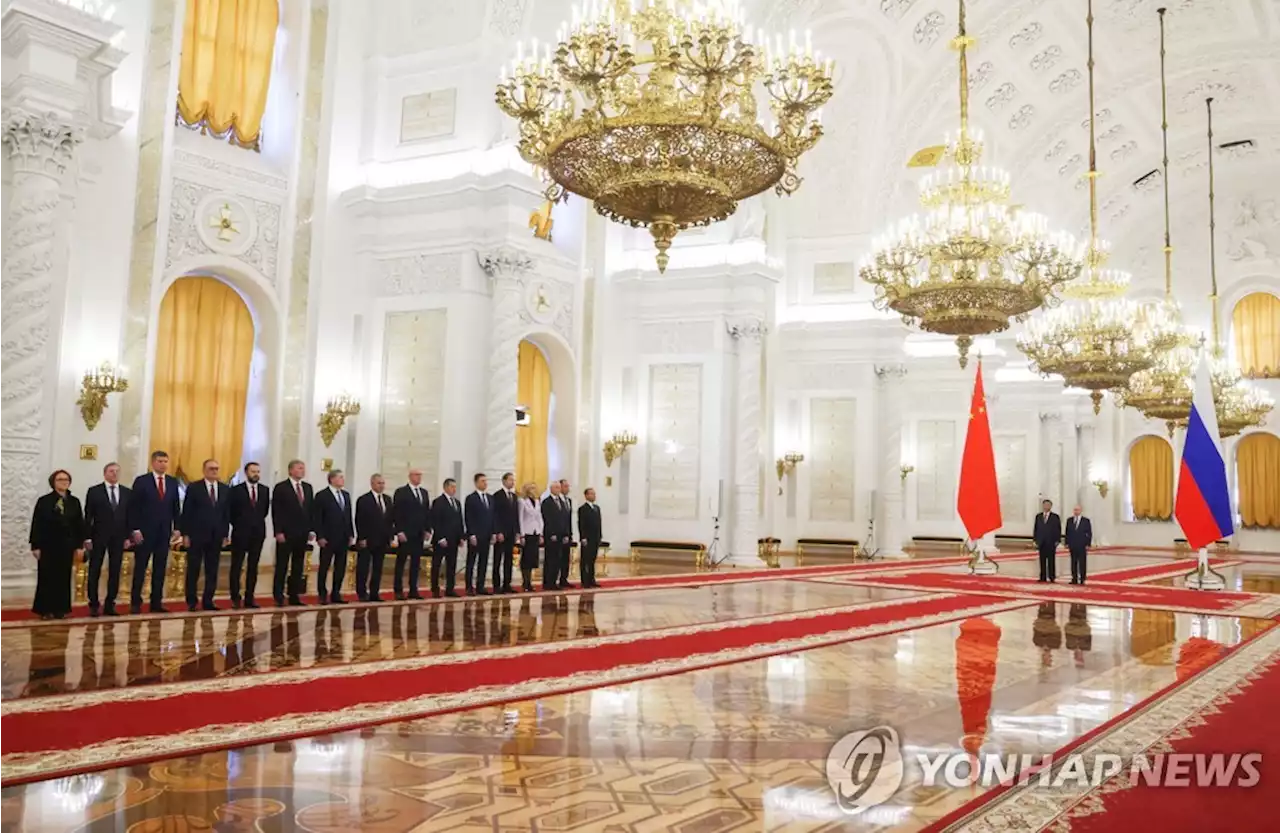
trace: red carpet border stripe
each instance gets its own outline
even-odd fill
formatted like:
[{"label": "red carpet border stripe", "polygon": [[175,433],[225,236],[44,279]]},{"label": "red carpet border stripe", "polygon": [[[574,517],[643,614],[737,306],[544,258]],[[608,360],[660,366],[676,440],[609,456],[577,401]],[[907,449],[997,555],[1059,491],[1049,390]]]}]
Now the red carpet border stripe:
[{"label": "red carpet border stripe", "polygon": [[[943,557],[938,558],[871,561],[839,565],[824,564],[805,567],[757,569],[728,569],[724,571],[667,574],[652,576],[610,579],[602,578],[597,593],[658,587],[702,586],[708,584],[750,582],[833,574],[871,572],[952,565],[966,563],[965,557]],[[76,605],[67,619],[50,621],[40,620],[25,604],[0,607],[0,620],[5,628],[62,625],[79,620],[94,621],[89,615],[87,605]],[[170,611],[162,614],[143,613],[106,618],[103,622],[115,622],[164,618],[200,617],[222,615],[244,615],[246,611],[231,609],[226,599],[218,599],[219,611],[185,611],[185,599],[165,598]],[[426,599],[410,601],[385,600],[381,602],[361,602],[352,597],[344,608],[349,609],[379,605],[449,603],[468,598],[501,598],[496,596],[466,595],[461,589],[457,598]],[[538,590],[532,593],[513,594],[507,598],[538,597],[566,592]],[[278,608],[269,600],[259,608],[259,612],[301,610],[296,607]],[[995,560],[1013,560],[1027,557],[1026,552],[996,556]],[[302,597],[308,606],[318,606],[318,597],[313,593]]]},{"label": "red carpet border stripe", "polygon": [[[931,833],[1003,833],[1049,829],[1079,831],[1139,829],[1164,830],[1257,830],[1274,828],[1274,785],[1252,789],[1212,788],[1157,789],[1127,786],[1128,763],[1135,755],[1184,750],[1186,739],[1196,739],[1195,751],[1227,752],[1259,750],[1260,723],[1274,727],[1265,731],[1264,753],[1279,746],[1273,706],[1280,693],[1280,628],[1273,627],[1228,652],[1224,657],[1189,679],[1171,684],[1128,711],[1056,751],[1053,773],[1058,771],[1067,752],[1083,755],[1086,771],[1092,771],[1094,755],[1117,754],[1125,761],[1124,776],[1095,789],[1069,778],[1059,786],[1044,786],[1034,777],[1026,783],[997,786],[925,829]],[[1239,807],[1239,799],[1247,792],[1248,808]],[[1114,813],[1122,802],[1129,804],[1122,813]],[[1265,754],[1261,773],[1266,780]]]},{"label": "red carpet border stripe", "polygon": [[331,673],[245,688],[220,679],[178,698],[155,700],[149,696],[161,688],[140,689],[129,699],[79,707],[73,697],[64,709],[29,710],[52,701],[19,701],[13,705],[29,709],[5,714],[0,723],[4,783],[40,780],[72,773],[193,753],[350,729],[480,706],[610,685],[815,648],[1029,606],[1027,602],[995,602],[961,595],[896,600],[824,616],[801,616],[770,623],[706,630],[605,646],[575,644],[540,646],[536,667],[530,669],[529,654],[476,657],[441,655],[416,661],[413,668],[341,675]]},{"label": "red carpet border stripe", "polygon": [[[1171,576],[1183,575],[1196,568],[1198,561],[1194,559],[1182,559],[1166,564],[1153,564],[1088,573],[1091,581],[1095,576],[1109,582],[1141,583]],[[1209,562],[1212,567],[1219,568],[1235,566],[1241,562],[1217,558],[1210,558]]]},{"label": "red carpet border stripe", "polygon": [[861,586],[993,596],[1009,598],[1168,610],[1180,612],[1265,618],[1272,618],[1280,614],[1280,595],[1228,592],[1212,592],[1148,585],[1098,582],[1080,586],[1062,582],[1049,584],[1029,579],[934,573],[919,573],[905,576],[881,576],[850,578],[841,582]]}]

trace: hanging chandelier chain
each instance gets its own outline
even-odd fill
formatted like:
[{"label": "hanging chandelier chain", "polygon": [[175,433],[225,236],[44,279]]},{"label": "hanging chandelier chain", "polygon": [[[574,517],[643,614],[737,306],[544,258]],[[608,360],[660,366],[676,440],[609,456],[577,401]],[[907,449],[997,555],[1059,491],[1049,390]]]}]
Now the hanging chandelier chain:
[{"label": "hanging chandelier chain", "polygon": [[1171,241],[1168,135],[1167,84],[1166,75],[1165,22],[1166,8],[1162,7],[1156,10],[1159,16],[1160,48],[1161,113],[1162,151],[1162,171],[1164,218],[1164,242],[1165,290],[1167,300],[1173,302],[1172,283],[1172,249]]},{"label": "hanging chandelier chain", "polygon": [[1212,96],[1205,99],[1207,117],[1208,187],[1209,222],[1209,240],[1211,287],[1210,299],[1211,303],[1213,347],[1215,355],[1222,356],[1224,352],[1220,336],[1218,298],[1218,286],[1216,272],[1216,228],[1215,217],[1213,121],[1212,110]]},{"label": "hanging chandelier chain", "polygon": [[1088,0],[1087,8],[1088,52],[1087,61],[1089,112],[1089,164],[1088,181],[1090,204],[1090,235],[1089,264],[1091,277],[1096,276],[1098,265],[1096,261],[1098,248],[1097,154],[1096,149],[1096,132],[1095,71],[1093,25],[1094,20],[1092,0]]}]

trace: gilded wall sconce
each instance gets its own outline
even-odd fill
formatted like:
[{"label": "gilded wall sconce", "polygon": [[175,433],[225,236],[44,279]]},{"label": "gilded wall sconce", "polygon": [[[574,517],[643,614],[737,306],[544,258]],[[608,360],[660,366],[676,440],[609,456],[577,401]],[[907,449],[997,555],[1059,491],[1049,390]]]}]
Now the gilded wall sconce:
[{"label": "gilded wall sconce", "polygon": [[128,383],[121,370],[115,367],[109,362],[104,362],[96,368],[88,370],[83,376],[80,395],[77,401],[85,426],[91,431],[97,426],[107,405],[107,394],[127,391]]},{"label": "gilded wall sconce", "polygon": [[776,471],[779,480],[783,480],[784,476],[794,471],[797,464],[804,461],[805,458],[803,454],[796,452],[788,452],[782,457],[777,459],[776,464]]},{"label": "gilded wall sconce", "polygon": [[614,434],[612,438],[606,441],[603,448],[603,452],[607,467],[611,467],[613,462],[624,455],[629,447],[634,446],[637,442],[637,436],[632,431],[622,431]]},{"label": "gilded wall sconce", "polygon": [[349,394],[344,393],[330,399],[326,408],[319,418],[318,425],[325,448],[329,447],[337,434],[342,429],[348,417],[359,415],[361,408],[360,402]]},{"label": "gilded wall sconce", "polygon": [[1105,498],[1107,497],[1109,490],[1108,482],[1104,479],[1097,479],[1092,481],[1092,485],[1097,488],[1100,497]]},{"label": "gilded wall sconce", "polygon": [[905,482],[908,476],[915,471],[915,465],[904,464],[900,466],[900,478],[903,485],[905,485]]}]

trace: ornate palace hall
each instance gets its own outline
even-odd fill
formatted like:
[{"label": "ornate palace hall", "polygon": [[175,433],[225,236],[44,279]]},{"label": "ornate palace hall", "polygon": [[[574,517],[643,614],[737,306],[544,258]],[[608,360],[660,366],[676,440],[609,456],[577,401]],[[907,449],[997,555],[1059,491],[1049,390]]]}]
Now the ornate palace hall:
[{"label": "ornate palace hall", "polygon": [[390,604],[38,622],[6,607],[3,626],[3,829],[8,831],[215,830],[545,830],[634,831],[1013,829],[1056,825],[1086,830],[1153,824],[1172,829],[1236,828],[1271,811],[1271,788],[1201,793],[1190,806],[1143,787],[1117,791],[1113,782],[1089,790],[923,786],[911,765],[893,798],[854,818],[838,810],[825,773],[830,746],[845,733],[884,724],[896,728],[905,750],[1034,754],[1204,750],[1280,754],[1280,731],[1269,716],[1280,682],[1280,558],[1233,554],[1214,561],[1231,590],[1207,595],[1180,586],[1193,561],[1169,552],[1126,550],[1092,555],[1093,580],[1083,586],[1038,584],[1034,555],[1000,554],[997,577],[968,577],[964,559],[950,556],[696,573],[643,570],[644,576],[603,578],[599,590]]},{"label": "ornate palace hall", "polygon": [[842,831],[1022,833],[1253,833],[1280,824],[1280,0],[0,0],[0,185],[0,833],[728,833]]}]

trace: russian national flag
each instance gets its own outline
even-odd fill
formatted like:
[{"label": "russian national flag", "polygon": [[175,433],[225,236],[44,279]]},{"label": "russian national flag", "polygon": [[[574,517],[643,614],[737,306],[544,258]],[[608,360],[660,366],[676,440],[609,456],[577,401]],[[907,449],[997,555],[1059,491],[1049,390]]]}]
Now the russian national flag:
[{"label": "russian national flag", "polygon": [[1234,530],[1230,498],[1213,397],[1210,370],[1207,356],[1202,355],[1196,375],[1193,402],[1186,434],[1176,495],[1175,514],[1191,550],[1198,550],[1232,534]]}]

